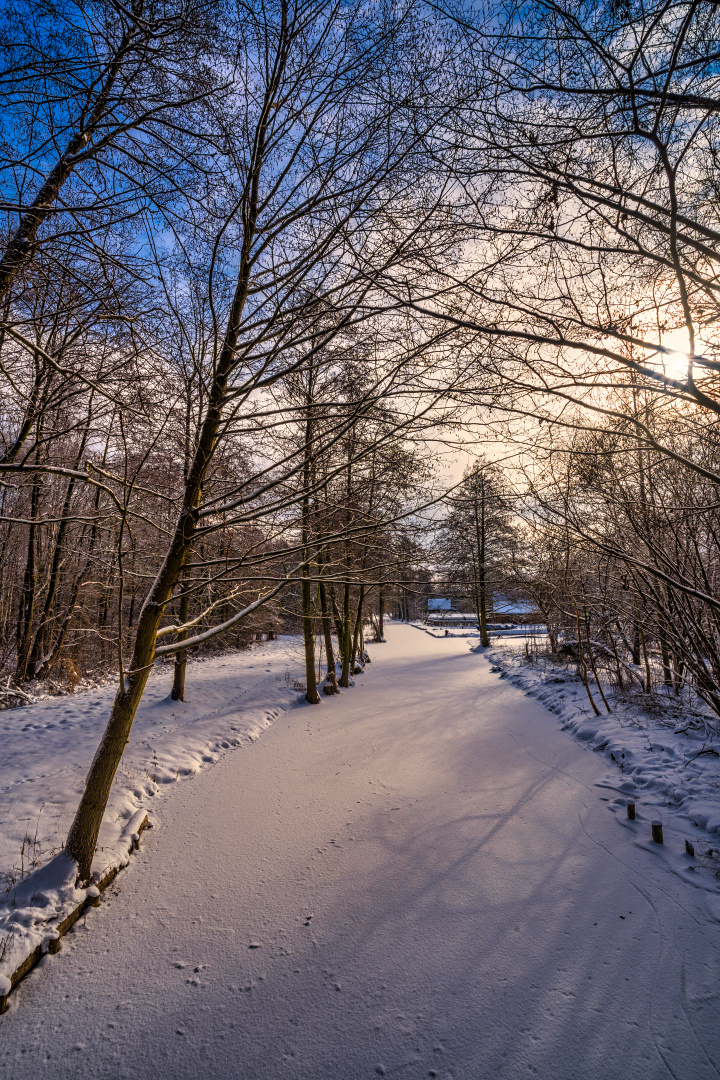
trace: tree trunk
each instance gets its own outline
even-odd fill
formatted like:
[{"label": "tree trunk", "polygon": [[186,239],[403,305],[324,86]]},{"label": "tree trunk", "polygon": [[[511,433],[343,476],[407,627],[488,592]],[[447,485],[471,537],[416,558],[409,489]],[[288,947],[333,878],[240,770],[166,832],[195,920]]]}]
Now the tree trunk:
[{"label": "tree trunk", "polygon": [[632,660],[632,662],[635,666],[639,666],[641,657],[640,650],[640,642],[639,621],[635,620],[633,624]]},{"label": "tree trunk", "polygon": [[305,700],[312,704],[319,704],[321,699],[318,691],[315,665],[314,626],[315,617],[311,583],[309,576],[309,566],[304,566],[301,586],[302,606],[302,619],[305,657],[306,689]]},{"label": "tree trunk", "polygon": [[[636,630],[642,652],[646,674],[646,692],[650,693],[652,687],[651,672],[644,631],[641,620],[636,595],[633,595],[636,614]],[[637,661],[639,664],[639,656]]]},{"label": "tree trunk", "polygon": [[306,398],[306,415],[303,454],[303,496],[301,506],[301,534],[303,563],[301,589],[302,616],[306,675],[306,689],[305,700],[311,704],[319,704],[321,699],[318,690],[315,663],[315,617],[313,591],[310,578],[311,566],[309,560],[312,553],[310,544],[311,524],[310,492],[311,476],[313,428],[312,406],[313,392],[313,374],[311,369],[308,373],[308,380]]},{"label": "tree trunk", "polygon": [[600,715],[599,711],[592,695],[589,683],[588,672],[583,649],[581,625],[579,611],[573,595],[571,599],[575,611],[578,648],[578,655],[581,677],[586,690],[587,695],[593,711],[596,716]]},{"label": "tree trunk", "polygon": [[622,690],[624,687],[623,676],[623,672],[618,653],[617,646],[614,635],[609,630],[608,634],[615,662],[617,683],[618,683],[618,688]]},{"label": "tree trunk", "polygon": [[340,686],[344,688],[349,687],[350,671],[351,635],[350,582],[346,581],[344,587],[343,610],[342,643],[342,667],[340,681]]},{"label": "tree trunk", "polygon": [[[106,729],[86,779],[85,788],[67,838],[65,853],[77,862],[80,881],[89,881],[97,839],[114,777],[121,760],[154,660],[157,632],[166,607],[179,580],[194,540],[202,488],[217,445],[230,375],[234,366],[242,316],[247,298],[251,267],[250,246],[257,212],[260,171],[258,163],[244,212],[246,225],[235,292],[229,311],[225,334],[208,400],[207,411],[201,427],[185,485],[183,504],[162,565],[141,609],[129,671],[120,674],[121,680]],[[257,162],[263,159],[267,125],[265,118],[257,136]],[[270,115],[265,108],[263,116]]]},{"label": "tree trunk", "polygon": [[664,638],[660,639],[661,649],[663,673],[663,681],[666,688],[671,688],[673,684],[673,678],[670,657],[670,653],[667,642]]},{"label": "tree trunk", "polygon": [[[185,701],[187,658],[187,651],[183,651],[176,654],[174,660],[173,684],[171,691],[171,699],[183,702]],[[187,623],[190,615],[190,598],[187,588],[180,598],[179,613],[179,619],[180,625]],[[188,635],[188,630],[178,633],[176,640],[185,640]]]},{"label": "tree trunk", "polygon": [[[87,547],[87,557],[84,565],[75,578],[71,592],[70,599],[60,629],[53,642],[49,654],[44,660],[37,673],[39,679],[45,678],[63,648],[72,620],[82,584],[92,565],[92,558],[98,534],[98,514],[100,503],[100,490],[95,493],[94,508],[94,518]],[[105,463],[105,454],[102,459]]]},{"label": "tree trunk", "polygon": [[36,558],[37,554],[37,521],[39,509],[41,481],[37,474],[32,485],[30,523],[29,529],[26,562],[22,591],[19,605],[17,629],[17,654],[15,680],[19,684],[25,681],[32,638],[32,631],[37,584]]},{"label": "tree trunk", "polygon": [[350,667],[353,672],[354,670],[359,651],[361,637],[363,614],[363,607],[365,591],[365,585],[361,584],[360,588],[357,612],[353,636],[351,659]]},{"label": "tree trunk", "polygon": [[331,603],[333,620],[335,624],[335,628],[341,659],[343,650],[343,620],[338,606],[334,588],[334,584],[330,581],[329,586],[329,594]]},{"label": "tree trunk", "polygon": [[673,652],[674,670],[673,688],[675,696],[679,696],[680,693],[683,686],[685,666],[683,660],[678,656],[676,652]]},{"label": "tree trunk", "polygon": [[598,689],[608,714],[612,711],[605,694],[600,680],[592,647],[589,613],[585,610],[584,616],[588,649],[588,654],[593,675]]},{"label": "tree trunk", "polygon": [[331,693],[339,693],[332,637],[331,620],[329,614],[325,584],[321,575],[319,583],[319,591],[321,614],[327,664],[327,680]]},{"label": "tree trunk", "polygon": [[478,614],[481,645],[486,648],[490,643],[487,628],[486,583],[486,533],[485,522],[486,514],[485,485],[483,479],[481,490],[480,510],[477,498],[474,505],[475,515],[477,551],[478,567],[478,583],[479,609]]},{"label": "tree trunk", "polygon": [[[71,478],[67,486],[64,502],[54,548],[50,574],[42,615],[28,659],[27,672],[31,678],[36,678],[43,666],[51,645],[52,625],[52,617],[58,585],[65,538],[75,484],[75,478]],[[74,464],[77,469],[79,460]]]},{"label": "tree trunk", "polygon": [[543,617],[546,626],[552,655],[556,655],[558,650],[558,631],[556,626],[551,618],[551,612],[549,608],[545,608],[538,602],[537,607]]}]

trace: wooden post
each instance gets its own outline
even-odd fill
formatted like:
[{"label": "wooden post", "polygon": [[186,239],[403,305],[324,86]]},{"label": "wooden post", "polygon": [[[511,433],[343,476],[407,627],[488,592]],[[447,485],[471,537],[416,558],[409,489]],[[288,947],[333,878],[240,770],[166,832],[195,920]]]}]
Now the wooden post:
[{"label": "wooden post", "polygon": [[651,824],[653,841],[660,844],[664,844],[663,835],[663,827],[660,819],[654,819]]},{"label": "wooden post", "polygon": [[695,856],[695,851],[693,843],[687,839],[685,841],[685,850],[687,855],[691,856]]},{"label": "wooden post", "polygon": [[628,819],[632,820],[636,820],[636,805],[634,801],[627,800],[627,815]]}]

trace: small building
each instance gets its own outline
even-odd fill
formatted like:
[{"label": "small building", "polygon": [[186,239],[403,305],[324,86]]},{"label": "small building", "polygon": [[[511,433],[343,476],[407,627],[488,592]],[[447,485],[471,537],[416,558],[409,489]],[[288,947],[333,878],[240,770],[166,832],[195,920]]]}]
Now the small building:
[{"label": "small building", "polygon": [[438,598],[436,599],[428,599],[428,612],[447,611],[452,611],[451,599]]},{"label": "small building", "polygon": [[523,601],[513,600],[501,594],[496,593],[493,598],[493,609],[492,614],[493,618],[524,625],[542,622],[542,617],[533,604]]}]

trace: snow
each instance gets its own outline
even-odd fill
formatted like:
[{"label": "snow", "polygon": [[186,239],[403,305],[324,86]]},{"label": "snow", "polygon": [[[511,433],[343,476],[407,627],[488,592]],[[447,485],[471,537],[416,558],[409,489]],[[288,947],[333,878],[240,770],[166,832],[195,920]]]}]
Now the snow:
[{"label": "snow", "polygon": [[[502,678],[507,678],[559,717],[563,729],[570,732],[610,766],[599,783],[618,794],[611,807],[622,817],[628,797],[638,802],[647,818],[657,817],[665,825],[670,821],[702,850],[717,850],[717,838],[720,833],[720,745],[714,734],[715,722],[700,711],[692,710],[688,701],[662,692],[652,701],[647,695],[617,695],[610,686],[603,686],[611,711],[608,715],[594,681],[590,676],[590,687],[601,715],[594,716],[583,683],[574,671],[575,665],[563,665],[544,657],[530,664],[520,643],[499,638],[486,654]],[[692,872],[683,860],[675,869],[685,875]],[[706,870],[720,871],[719,859]]]},{"label": "snow", "polygon": [[[39,944],[44,951],[54,935],[51,925],[63,919],[93,892],[75,888],[73,868],[60,849],[81,793],[84,780],[106,722],[116,687],[110,685],[0,713],[0,740],[3,750],[0,766],[0,979],[5,980]],[[297,638],[283,637],[239,653],[188,663],[186,703],[171,700],[172,665],[162,664],[153,672],[115,782],[101,832],[93,871],[97,879],[128,862],[128,849],[148,811],[151,816],[160,796],[180,781],[215,762],[230,749],[255,739],[282,711],[296,704],[300,695],[293,684],[303,675],[302,656]],[[41,873],[25,874],[53,858]],[[47,877],[52,872],[61,875],[53,885]]]},{"label": "snow", "polygon": [[207,1074],[215,1080],[367,1080],[372,1077],[510,1080],[534,1076],[565,1080],[706,1080],[720,1073],[718,1006],[720,892],[710,871],[681,872],[685,820],[664,814],[665,846],[651,843],[649,822],[656,812],[638,796],[638,820],[630,823],[617,808],[607,780],[631,782],[551,713],[492,666],[471,637],[441,636],[391,622],[386,645],[370,646],[373,664],[343,696],[281,713],[259,738],[204,769],[188,784],[169,784],[140,853],[50,958],[18,987],[0,1024],[0,1074],[5,1078],[184,1080]]}]

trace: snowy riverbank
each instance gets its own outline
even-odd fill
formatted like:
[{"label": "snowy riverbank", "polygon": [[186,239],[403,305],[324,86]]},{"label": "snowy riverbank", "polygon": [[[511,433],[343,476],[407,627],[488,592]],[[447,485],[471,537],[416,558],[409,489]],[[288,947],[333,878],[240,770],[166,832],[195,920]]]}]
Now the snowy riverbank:
[{"label": "snowy riverbank", "polygon": [[[302,696],[295,685],[303,674],[302,644],[298,638],[284,636],[275,641],[257,644],[248,650],[189,663],[186,703],[171,700],[172,666],[160,664],[152,674],[112,791],[101,832],[94,867],[97,878],[127,861],[128,828],[148,811],[151,821],[153,808],[165,791],[217,760],[230,749],[256,738],[278,715],[298,703]],[[0,902],[0,983],[44,937],[48,924],[83,898],[72,886],[58,880],[38,885],[46,896],[44,907],[30,901],[21,885],[30,871],[47,863],[60,850],[81,793],[84,779],[108,717],[115,689],[113,685],[0,712]]]},{"label": "snowy riverbank", "polygon": [[[656,818],[694,844],[695,858],[689,860],[683,849],[663,852],[675,871],[715,890],[720,876],[720,741],[714,733],[713,722],[685,698],[659,692],[651,695],[636,693],[616,694],[610,686],[603,686],[611,711],[608,715],[593,680],[590,687],[601,715],[594,716],[584,685],[575,672],[575,664],[560,663],[542,655],[533,661],[527,660],[523,635],[492,634],[491,645],[483,654],[499,678],[506,678],[558,717],[562,728],[607,761],[608,770],[600,784],[615,796],[607,801],[621,824],[626,824],[626,801],[635,800],[639,819],[646,824]],[[471,649],[478,647],[478,631],[451,632],[452,636],[468,638]],[[637,843],[651,843],[647,826]]]},{"label": "snowy riverbank", "polygon": [[603,687],[612,712],[607,713],[594,682],[590,686],[601,715],[594,715],[584,686],[572,665],[553,663],[548,657],[529,662],[518,642],[498,640],[484,654],[502,678],[507,678],[559,718],[562,727],[607,761],[609,767],[603,784],[617,796],[610,805],[624,822],[627,799],[633,799],[645,819],[661,819],[666,827],[670,822],[695,846],[694,872],[684,855],[676,867],[684,874],[699,872],[705,879],[714,880],[719,872],[718,839],[720,835],[720,743],[701,712],[688,702],[669,693],[618,695],[609,687]]}]

